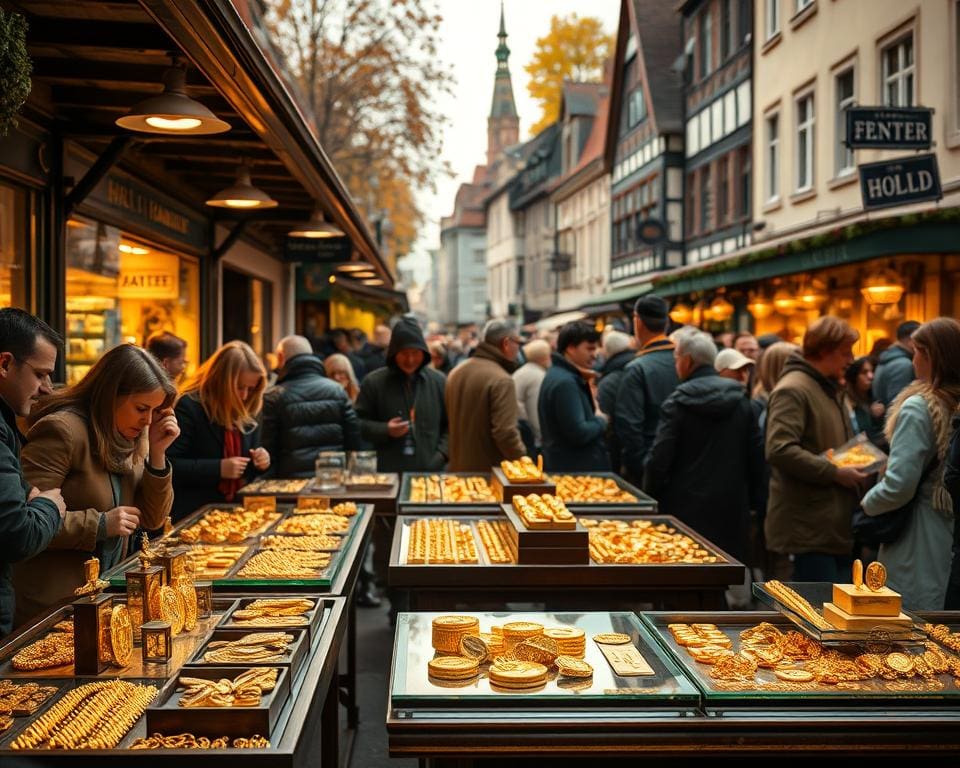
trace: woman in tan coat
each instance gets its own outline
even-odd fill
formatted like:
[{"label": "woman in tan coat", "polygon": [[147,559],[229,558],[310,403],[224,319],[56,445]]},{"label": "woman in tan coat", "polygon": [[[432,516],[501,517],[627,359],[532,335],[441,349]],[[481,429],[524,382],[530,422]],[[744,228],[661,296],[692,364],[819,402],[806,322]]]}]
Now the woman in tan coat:
[{"label": "woman in tan coat", "polygon": [[139,527],[149,531],[161,528],[173,501],[171,466],[165,452],[180,433],[172,408],[176,392],[166,373],[146,351],[132,345],[121,345],[106,353],[79,383],[48,397],[30,416],[30,428],[22,456],[25,480],[42,490],[61,487],[67,510],[62,528],[46,551],[14,567],[17,624],[71,596],[83,580],[83,561],[96,554],[104,571],[117,564],[127,552],[127,538]]}]

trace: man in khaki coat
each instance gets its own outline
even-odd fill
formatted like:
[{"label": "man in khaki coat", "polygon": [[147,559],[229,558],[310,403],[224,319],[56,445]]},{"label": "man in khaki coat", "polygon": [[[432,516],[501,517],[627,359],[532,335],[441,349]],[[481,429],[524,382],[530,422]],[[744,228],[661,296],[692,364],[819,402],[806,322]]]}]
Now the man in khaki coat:
[{"label": "man in khaki coat", "polygon": [[448,377],[445,396],[449,425],[449,470],[487,473],[504,459],[516,459],[524,455],[525,449],[518,428],[518,408],[515,384],[511,375],[517,366],[515,361],[521,342],[514,325],[506,321],[492,320],[485,326],[481,342],[470,359],[454,368]]},{"label": "man in khaki coat", "polygon": [[[771,475],[765,531],[768,550],[782,556],[775,576],[796,581],[843,582],[849,580],[853,546],[851,519],[866,475],[853,467],[837,467],[822,455],[826,450],[839,447],[853,436],[851,423],[843,403],[839,382],[853,358],[852,347],[860,335],[843,320],[829,315],[815,321],[805,332],[802,352],[787,360],[782,376],[770,396],[766,424],[766,455]],[[786,560],[787,555],[793,555],[792,575]]]}]

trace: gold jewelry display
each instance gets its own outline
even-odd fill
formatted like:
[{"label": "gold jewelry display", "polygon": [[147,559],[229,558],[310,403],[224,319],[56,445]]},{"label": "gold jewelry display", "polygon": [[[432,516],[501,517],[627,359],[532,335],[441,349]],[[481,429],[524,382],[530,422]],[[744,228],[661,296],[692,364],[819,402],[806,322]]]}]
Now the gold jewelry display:
[{"label": "gold jewelry display", "polygon": [[413,476],[410,481],[410,501],[416,503],[497,503],[497,499],[490,486],[487,478],[476,476],[429,475],[429,476]]},{"label": "gold jewelry display", "polygon": [[198,737],[190,733],[184,733],[166,736],[156,733],[148,737],[136,739],[130,746],[130,750],[163,749],[185,749],[200,750],[234,748],[241,749],[267,749],[271,746],[269,740],[259,735],[254,735],[250,737],[238,737],[231,740],[229,736],[224,736],[212,739],[203,736]]},{"label": "gold jewelry display", "polygon": [[265,550],[257,553],[246,562],[237,573],[237,578],[262,579],[308,579],[320,577],[331,562],[331,554],[326,552],[291,550]]},{"label": "gold jewelry display", "polygon": [[176,579],[173,586],[181,599],[180,605],[184,612],[184,631],[191,631],[196,627],[198,619],[198,603],[196,590],[192,581],[188,576],[183,576]]},{"label": "gold jewelry display", "polygon": [[230,509],[210,509],[197,521],[179,532],[180,543],[193,544],[199,543],[212,544],[228,543],[237,544],[265,530],[279,518],[280,514],[270,509],[237,507]]},{"label": "gold jewelry display", "polygon": [[526,496],[514,496],[512,500],[513,507],[519,517],[527,528],[535,528],[553,525],[568,527],[576,527],[576,519],[561,499],[551,494],[531,494]]},{"label": "gold jewelry display", "polygon": [[130,615],[126,605],[118,604],[112,608],[109,626],[112,664],[122,668],[129,666],[133,649],[133,628]]},{"label": "gold jewelry display", "polygon": [[[824,619],[822,615],[804,598],[791,588],[777,580],[768,580],[765,584],[766,589],[782,603],[819,629],[833,629],[832,625]],[[869,566],[867,572],[868,580],[870,576]]]},{"label": "gold jewelry display", "polygon": [[188,708],[207,707],[225,708],[236,707],[256,707],[260,705],[262,694],[274,690],[279,672],[278,668],[259,667],[246,670],[232,680],[222,678],[218,680],[189,677],[179,677],[178,686],[186,689],[178,703],[180,707]]},{"label": "gold jewelry display", "polygon": [[309,479],[266,479],[252,482],[244,487],[243,492],[253,494],[296,494],[302,492],[312,480]]},{"label": "gold jewelry display", "polygon": [[475,539],[470,524],[452,519],[427,518],[418,519],[409,526],[409,536],[406,560],[407,564],[478,564],[478,558]]},{"label": "gold jewelry display", "polygon": [[186,554],[188,571],[192,573],[193,578],[199,580],[224,578],[236,563],[240,559],[247,553],[249,547],[233,545],[220,546],[216,545],[211,546],[198,544],[190,547]]},{"label": "gold jewelry display", "polygon": [[480,520],[475,523],[477,533],[482,543],[488,559],[491,563],[498,564],[515,563],[516,559],[508,532],[511,527],[507,520]]},{"label": "gold jewelry display", "polygon": [[633,503],[637,501],[637,496],[621,488],[613,478],[593,476],[571,475],[553,475],[546,479],[556,485],[556,495],[566,503]]},{"label": "gold jewelry display", "polygon": [[345,533],[349,530],[350,524],[349,518],[343,516],[326,513],[318,513],[316,514],[306,514],[291,516],[279,524],[276,529],[276,533],[303,535],[326,535],[334,533]]},{"label": "gold jewelry display", "polygon": [[260,544],[261,549],[278,550],[299,550],[306,551],[339,550],[344,542],[341,536],[321,535],[306,535],[302,536],[290,535],[269,535],[262,538]]},{"label": "gold jewelry display", "polygon": [[[47,686],[42,686],[36,683],[16,683],[10,680],[0,680],[0,716],[24,716],[31,715],[52,695],[57,691],[57,687]],[[4,730],[0,726],[0,731]]]},{"label": "gold jewelry display", "polygon": [[239,623],[252,622],[259,619],[274,621],[286,618],[298,620],[296,624],[305,624],[309,622],[305,615],[315,608],[315,601],[305,598],[265,598],[256,600],[234,611],[230,618],[232,622]]},{"label": "gold jewelry display", "polygon": [[108,587],[109,583],[99,578],[100,568],[99,558],[92,557],[84,562],[84,574],[85,582],[73,592],[78,597],[89,596],[94,597]]},{"label": "gold jewelry display", "polygon": [[579,523],[588,530],[590,556],[593,561],[602,564],[664,564],[683,563],[700,564],[723,562],[722,558],[706,549],[692,538],[663,523],[654,524],[651,520],[601,520],[581,518]]},{"label": "gold jewelry display", "polygon": [[70,620],[68,629],[66,623],[62,622],[55,626],[51,633],[20,650],[12,659],[11,664],[15,670],[27,671],[52,668],[74,664],[74,647],[73,624]]},{"label": "gold jewelry display", "polygon": [[281,661],[291,653],[289,647],[295,636],[280,632],[271,633],[252,633],[233,641],[213,641],[208,644],[203,657],[205,664],[243,664]]},{"label": "gold jewelry display", "polygon": [[539,483],[544,481],[543,466],[543,461],[542,456],[538,456],[536,464],[529,456],[524,456],[519,459],[511,461],[509,460],[504,460],[500,462],[500,467],[507,480],[512,483]]},{"label": "gold jewelry display", "polygon": [[30,725],[10,744],[10,748],[16,750],[45,749],[110,749],[115,747],[144,712],[158,692],[157,687],[140,685],[120,680],[111,680],[84,684],[68,692]]},{"label": "gold jewelry display", "polygon": [[176,590],[170,585],[166,585],[161,587],[159,591],[160,599],[160,611],[159,613],[161,620],[170,624],[172,636],[176,636],[182,632],[184,627],[185,618],[182,612],[180,601],[178,598]]}]

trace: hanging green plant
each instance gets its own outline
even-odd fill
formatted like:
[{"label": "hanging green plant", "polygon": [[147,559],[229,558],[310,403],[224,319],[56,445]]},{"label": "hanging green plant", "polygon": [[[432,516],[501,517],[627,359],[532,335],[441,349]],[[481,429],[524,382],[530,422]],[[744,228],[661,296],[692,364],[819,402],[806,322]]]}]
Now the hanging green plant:
[{"label": "hanging green plant", "polygon": [[32,87],[31,79],[32,65],[27,49],[26,42],[27,23],[22,15],[0,9],[0,136],[5,136],[11,127],[17,126],[16,117],[29,95]]}]

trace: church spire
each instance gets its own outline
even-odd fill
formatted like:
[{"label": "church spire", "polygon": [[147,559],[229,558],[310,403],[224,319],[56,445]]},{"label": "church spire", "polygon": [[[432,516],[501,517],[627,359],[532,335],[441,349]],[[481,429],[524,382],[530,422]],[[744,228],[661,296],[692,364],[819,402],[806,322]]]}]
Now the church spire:
[{"label": "church spire", "polygon": [[514,98],[508,60],[510,53],[506,40],[507,36],[503,3],[501,0],[501,10],[498,36],[499,44],[496,50],[497,65],[491,110],[488,119],[488,139],[487,164],[491,165],[502,150],[506,147],[517,143],[519,139],[519,121]]}]

